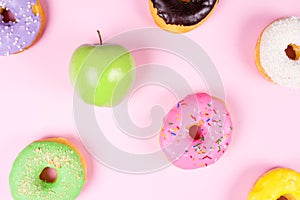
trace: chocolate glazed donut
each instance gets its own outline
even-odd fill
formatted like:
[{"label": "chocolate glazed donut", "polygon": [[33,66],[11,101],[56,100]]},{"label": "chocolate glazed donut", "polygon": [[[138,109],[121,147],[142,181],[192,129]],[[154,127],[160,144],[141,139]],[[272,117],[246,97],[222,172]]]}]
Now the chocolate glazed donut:
[{"label": "chocolate glazed donut", "polygon": [[214,9],[218,2],[218,0],[149,0],[149,2],[151,13],[157,25],[166,30],[171,32],[180,33],[186,32],[192,30],[197,27],[205,21],[210,15]]}]

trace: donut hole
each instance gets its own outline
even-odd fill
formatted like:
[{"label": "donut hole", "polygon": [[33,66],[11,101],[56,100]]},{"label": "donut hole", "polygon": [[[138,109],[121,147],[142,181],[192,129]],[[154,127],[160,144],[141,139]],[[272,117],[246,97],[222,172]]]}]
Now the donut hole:
[{"label": "donut hole", "polygon": [[1,13],[0,14],[2,18],[2,20],[4,23],[15,22],[16,20],[14,15],[10,10],[6,9],[2,9]]},{"label": "donut hole", "polygon": [[286,194],[281,196],[276,200],[295,200],[297,199],[293,196],[289,194]]},{"label": "donut hole", "polygon": [[45,167],[47,168],[44,168],[40,174],[40,177],[39,175],[40,180],[44,181],[48,183],[52,183],[56,181],[57,177],[57,174],[55,169],[49,167]]},{"label": "donut hole", "polygon": [[298,60],[300,56],[300,47],[294,44],[289,44],[285,50],[286,55],[289,59],[294,60]]},{"label": "donut hole", "polygon": [[194,125],[190,127],[189,130],[189,136],[195,140],[198,140],[202,138],[203,136],[203,132],[202,134],[203,130],[202,132],[202,127],[198,125]]}]

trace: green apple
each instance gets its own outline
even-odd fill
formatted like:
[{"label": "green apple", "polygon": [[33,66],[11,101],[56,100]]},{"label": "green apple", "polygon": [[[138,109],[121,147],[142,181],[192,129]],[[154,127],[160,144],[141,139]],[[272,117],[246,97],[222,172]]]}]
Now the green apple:
[{"label": "green apple", "polygon": [[[100,45],[93,45],[85,44],[77,48],[73,54],[70,62],[69,71],[70,78],[74,86],[76,91],[86,103],[104,107],[111,107],[121,102],[122,100],[127,94],[131,88],[135,79],[135,64],[134,59],[130,52],[122,46],[114,44],[103,44],[99,30],[98,32],[100,40]],[[115,92],[116,86],[118,86],[117,92]]]}]

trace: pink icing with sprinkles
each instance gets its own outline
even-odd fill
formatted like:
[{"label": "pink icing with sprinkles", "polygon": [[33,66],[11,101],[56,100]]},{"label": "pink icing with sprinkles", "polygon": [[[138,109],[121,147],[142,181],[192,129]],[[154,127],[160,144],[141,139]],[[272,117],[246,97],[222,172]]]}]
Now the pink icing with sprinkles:
[{"label": "pink icing with sprinkles", "polygon": [[[207,166],[216,162],[224,153],[227,149],[231,139],[232,128],[232,124],[230,116],[226,108],[224,103],[220,100],[204,93],[196,93],[198,94],[189,95],[175,105],[169,112],[165,118],[164,124],[160,134],[160,145],[170,161],[176,166],[183,169],[193,169]],[[190,128],[193,126],[198,126],[198,130],[201,134],[196,138],[191,137],[190,132]]]}]

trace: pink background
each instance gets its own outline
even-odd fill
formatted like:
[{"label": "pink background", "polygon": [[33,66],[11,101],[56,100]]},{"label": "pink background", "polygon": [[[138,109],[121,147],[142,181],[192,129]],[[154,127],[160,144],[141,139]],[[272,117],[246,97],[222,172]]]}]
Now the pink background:
[{"label": "pink background", "polygon": [[[11,199],[8,178],[13,161],[21,150],[33,141],[45,137],[53,136],[66,137],[79,146],[87,159],[89,179],[78,199],[186,199],[237,200],[247,199],[248,192],[257,178],[270,168],[280,166],[292,168],[300,171],[300,135],[299,131],[300,95],[299,91],[275,85],[263,79],[256,69],[253,56],[256,40],[261,30],[269,23],[277,18],[300,14],[300,0],[275,1],[271,0],[253,0],[249,1],[233,0],[221,1],[212,16],[199,28],[185,35],[198,43],[205,49],[214,62],[222,78],[226,93],[226,102],[232,115],[234,126],[234,133],[230,147],[226,153],[215,165],[191,171],[185,171],[172,166],[155,173],[143,175],[135,175],[123,174],[110,169],[95,161],[84,148],[78,137],[74,121],[72,107],[73,90],[68,78],[68,64],[73,51],[80,44],[97,42],[96,29],[100,29],[104,40],[125,31],[141,28],[156,26],[150,15],[147,1],[138,0],[114,1],[88,0],[44,1],[48,17],[47,27],[40,41],[27,51],[16,55],[0,58],[0,122],[1,126],[0,155],[1,160],[0,187],[0,199]],[[149,123],[149,111],[152,106],[159,104],[167,111],[176,102],[176,98],[166,90],[157,86],[143,87],[134,93],[130,105],[130,111],[133,122],[143,127]],[[147,141],[136,141],[121,134],[111,118],[111,110],[95,108],[98,117],[106,120],[103,129],[112,134],[106,134],[111,142],[130,152],[141,153],[156,150],[158,146],[157,138]],[[205,91],[205,87],[198,83],[200,78],[195,76],[190,66],[184,67],[181,62],[170,61],[170,56],[156,52],[147,52],[152,55],[145,60],[141,54],[136,54],[137,65],[152,62],[157,62],[171,66],[189,80],[191,85],[195,91]],[[152,145],[151,149],[144,149],[144,142]],[[170,97],[162,101],[158,95],[166,95]]]}]

